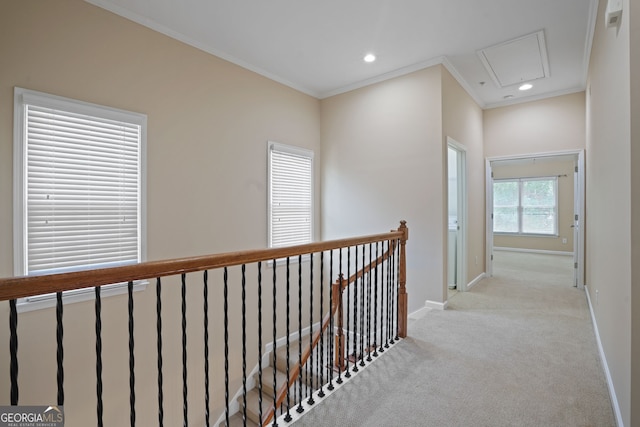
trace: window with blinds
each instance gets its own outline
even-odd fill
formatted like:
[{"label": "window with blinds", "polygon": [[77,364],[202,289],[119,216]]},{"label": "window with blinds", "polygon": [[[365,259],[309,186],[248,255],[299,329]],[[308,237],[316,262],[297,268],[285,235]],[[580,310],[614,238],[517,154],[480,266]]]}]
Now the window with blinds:
[{"label": "window with blinds", "polygon": [[146,116],[16,88],[15,93],[15,172],[16,275],[45,274],[138,263],[143,260],[143,156]]},{"label": "window with blinds", "polygon": [[269,247],[281,247],[309,243],[313,240],[313,151],[272,142],[268,142],[269,212]]}]

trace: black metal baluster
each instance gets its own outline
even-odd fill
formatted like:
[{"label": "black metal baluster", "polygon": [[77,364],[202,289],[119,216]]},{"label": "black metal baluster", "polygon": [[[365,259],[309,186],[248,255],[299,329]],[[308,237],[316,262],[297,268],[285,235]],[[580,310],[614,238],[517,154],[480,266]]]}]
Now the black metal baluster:
[{"label": "black metal baluster", "polygon": [[[373,330],[373,337],[374,341],[373,343],[374,349],[373,356],[376,357],[378,356],[377,338],[377,320],[378,298],[378,277],[379,265],[380,264],[376,263],[374,274],[374,308],[373,319],[374,323]],[[381,242],[376,242],[376,248],[375,252],[376,260],[378,260],[379,248],[379,243]]]},{"label": "black metal baluster", "polygon": [[[372,284],[373,272],[370,267],[368,275],[367,290],[367,348],[367,360],[368,362],[372,361],[371,354],[371,304],[372,290],[371,288]],[[372,247],[372,242],[369,245],[369,257],[370,265],[374,261]],[[377,255],[375,260],[377,268]]]},{"label": "black metal baluster", "polygon": [[329,263],[330,267],[329,282],[329,329],[329,340],[328,344],[329,348],[327,353],[327,365],[329,373],[329,380],[327,388],[331,392],[334,388],[333,384],[334,348],[334,340],[335,334],[334,327],[333,302],[333,285],[331,281],[333,278],[333,250],[331,250]]},{"label": "black metal baluster", "polygon": [[163,426],[164,413],[163,404],[163,366],[162,343],[162,322],[161,311],[162,307],[161,298],[161,280],[158,276],[156,280],[156,309],[157,343],[157,355],[158,387],[158,417],[159,427]]},{"label": "black metal baluster", "polygon": [[313,268],[314,255],[312,252],[309,256],[310,260],[310,308],[309,312],[310,318],[309,346],[310,350],[310,361],[309,368],[306,369],[307,373],[307,379],[309,390],[309,397],[307,401],[308,405],[313,405],[315,402],[313,396],[313,366],[314,362],[313,353],[313,285],[314,287]]},{"label": "black metal baluster", "polygon": [[60,407],[64,405],[64,370],[63,361],[64,357],[63,336],[63,307],[62,292],[56,292],[56,319],[57,327],[56,331],[57,349],[57,403]]},{"label": "black metal baluster", "polygon": [[362,250],[362,269],[363,273],[361,278],[361,282],[362,288],[360,296],[360,304],[361,308],[360,313],[360,364],[361,367],[365,366],[364,359],[364,354],[365,332],[364,328],[365,308],[365,291],[366,287],[365,283],[365,246],[363,243]]},{"label": "black metal baluster", "polygon": [[17,356],[18,348],[18,344],[17,327],[18,319],[16,305],[16,300],[12,299],[10,302],[10,375],[11,379],[10,394],[11,406],[17,406],[18,404],[19,391],[18,386],[18,360]]},{"label": "black metal baluster", "polygon": [[209,332],[208,327],[209,323],[208,294],[208,271],[205,270],[203,276],[203,292],[204,328],[204,369],[205,379],[204,377],[205,385],[205,423],[206,427],[210,427],[210,405],[209,382]]},{"label": "black metal baluster", "polygon": [[135,426],[136,415],[135,408],[135,372],[134,335],[134,319],[133,314],[134,314],[133,291],[133,281],[128,281],[128,303],[129,337],[129,373],[130,395],[130,423],[131,427]]},{"label": "black metal baluster", "polygon": [[351,267],[350,263],[351,255],[350,246],[347,249],[347,285],[346,289],[347,297],[347,305],[346,303],[347,311],[346,330],[347,334],[345,342],[346,352],[346,358],[345,377],[350,379],[351,375],[349,365],[349,345],[350,341],[349,337],[350,333],[349,329],[350,317],[350,293],[351,295],[349,282]]},{"label": "black metal baluster", "polygon": [[[338,372],[338,377],[336,381],[337,384],[342,384],[342,370],[344,351],[342,343],[343,340],[341,335],[339,335],[338,344],[338,355],[339,359]],[[338,292],[341,294],[336,298],[342,299],[341,295],[342,291],[342,282],[343,278],[342,271],[342,248],[339,248],[339,265]],[[336,313],[340,316],[343,316],[344,308],[341,303],[339,309],[343,313]],[[344,329],[343,324],[338,325],[341,329],[340,333],[343,333]]]},{"label": "black metal baluster", "polygon": [[97,418],[97,427],[103,427],[103,403],[102,396],[103,392],[102,373],[102,351],[101,328],[101,288],[97,286],[95,288],[95,322],[96,344],[96,388],[97,406],[96,410]]},{"label": "black metal baluster", "polygon": [[295,411],[299,413],[305,412],[302,403],[303,392],[302,389],[303,380],[302,357],[302,255],[298,255],[298,260],[298,364],[299,368],[298,389],[298,406]]},{"label": "black metal baluster", "polygon": [[242,263],[241,269],[242,273],[241,284],[241,303],[242,325],[242,374],[243,396],[243,422],[246,426],[247,418],[247,390],[246,379],[247,379],[246,372],[246,331],[246,265]]},{"label": "black metal baluster", "polygon": [[187,378],[188,380],[187,371],[187,322],[186,315],[187,311],[186,304],[186,274],[182,273],[181,277],[182,281],[181,292],[182,330],[182,364],[183,390],[183,426],[188,427],[188,385]]},{"label": "black metal baluster", "polygon": [[[286,378],[288,383],[290,376],[290,259],[288,256],[286,259]],[[290,412],[290,389],[288,386],[287,389],[286,406],[287,412],[284,420],[289,423],[292,419]]]},{"label": "black metal baluster", "polygon": [[[389,242],[389,262],[387,266],[387,318],[386,316],[387,324],[387,331],[386,329],[384,348],[389,348],[389,336],[391,329],[391,319],[393,315],[393,308],[391,305],[391,273],[393,269],[393,252],[391,242]],[[388,313],[391,312],[391,314]]]},{"label": "black metal baluster", "polygon": [[382,251],[383,261],[381,267],[380,288],[380,343],[379,352],[382,353],[385,351],[384,348],[385,316],[384,318],[385,308],[385,268],[388,268],[388,258],[385,258],[385,242],[382,242]]},{"label": "black metal baluster", "polygon": [[[273,300],[272,306],[273,306],[272,318],[273,324],[273,347],[272,351],[273,355],[272,361],[273,359],[273,391],[277,390],[276,374],[277,370],[276,368],[277,364],[276,342],[277,336],[276,337],[277,331],[276,323],[277,317],[277,310],[276,296],[277,292],[276,279],[276,258],[273,261],[273,286],[272,290]],[[272,426],[277,427],[277,392],[274,392],[273,405],[274,414],[273,415],[273,421]],[[227,423],[228,426],[228,420]]]},{"label": "black metal baluster", "polygon": [[396,245],[394,241],[394,250],[392,254],[392,259],[390,279],[390,288],[391,298],[390,310],[391,312],[389,324],[390,324],[389,332],[390,340],[390,344],[394,344],[394,336],[395,306],[395,257]]},{"label": "black metal baluster", "polygon": [[258,262],[258,389],[259,399],[258,403],[259,409],[259,419],[262,420],[263,414],[263,396],[262,379],[263,375],[262,360],[262,267],[262,262]]},{"label": "black metal baluster", "polygon": [[398,323],[399,319],[398,317],[400,314],[398,308],[399,308],[398,291],[399,291],[398,287],[400,283],[400,279],[398,276],[400,273],[400,240],[396,240],[396,267],[395,282],[393,285],[393,291],[396,296],[396,302],[395,306],[396,310],[395,339],[397,342],[400,338],[398,336]]},{"label": "black metal baluster", "polygon": [[223,281],[223,301],[224,322],[224,353],[225,357],[224,361],[225,377],[225,418],[226,426],[229,426],[229,375],[229,349],[228,304],[228,268],[224,266]]},{"label": "black metal baluster", "polygon": [[355,255],[354,259],[355,263],[355,274],[353,286],[354,291],[353,308],[354,312],[353,319],[353,366],[353,372],[358,372],[359,370],[357,360],[358,357],[357,354],[359,348],[358,343],[358,244],[355,247]]},{"label": "black metal baluster", "polygon": [[318,362],[319,364],[319,384],[320,388],[318,393],[318,397],[322,398],[325,396],[324,389],[324,359],[325,355],[324,350],[324,330],[323,326],[324,308],[323,292],[324,278],[324,252],[320,252],[320,306],[319,310],[320,326],[320,334],[319,341],[320,341]]}]

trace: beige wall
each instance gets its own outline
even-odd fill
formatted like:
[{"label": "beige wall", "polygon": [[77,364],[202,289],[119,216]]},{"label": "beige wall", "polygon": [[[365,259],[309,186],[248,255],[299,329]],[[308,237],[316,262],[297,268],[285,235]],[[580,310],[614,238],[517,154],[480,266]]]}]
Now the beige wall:
[{"label": "beige wall", "polygon": [[[467,206],[468,216],[466,265],[467,275],[466,280],[468,284],[483,273],[485,269],[485,203],[483,129],[483,111],[459,84],[447,70],[443,68],[442,79],[443,136],[445,147],[447,143],[447,137],[451,137],[466,148],[467,171]],[[447,249],[443,253],[448,254]],[[445,242],[449,241],[445,237]]]},{"label": "beige wall", "polygon": [[485,156],[490,158],[508,156],[585,149],[585,96],[583,91],[575,94],[559,96],[542,100],[491,109],[484,111],[484,142]]},{"label": "beige wall", "polygon": [[[492,171],[495,179],[533,177],[543,177],[558,176],[558,236],[518,236],[499,234],[494,234],[494,247],[500,247],[539,250],[561,252],[573,252],[573,229],[574,199],[574,161],[538,161],[529,160],[520,161],[516,164],[502,165],[498,162],[492,163]],[[567,238],[567,243],[562,243],[563,238]]]},{"label": "beige wall", "polygon": [[441,66],[436,66],[377,84],[322,100],[321,105],[322,127],[322,163],[323,237],[327,239],[348,235],[368,234],[386,228],[402,219],[407,220],[410,233],[407,249],[407,284],[410,312],[423,307],[426,300],[443,301],[444,277],[443,234],[446,223],[445,214],[444,169],[445,149],[442,141]]},{"label": "beige wall", "polygon": [[636,230],[638,219],[631,218],[631,149],[630,78],[629,1],[623,0],[622,22],[619,29],[605,28],[603,12],[607,2],[600,2],[592,51],[587,90],[586,221],[587,232],[586,247],[586,280],[607,364],[617,400],[613,403],[625,426],[634,426],[640,423],[637,412],[640,408],[631,404],[631,384],[638,388],[639,376],[632,377],[631,284],[632,265],[639,265],[631,259],[631,231]]},{"label": "beige wall", "polygon": [[[267,139],[315,150],[318,179],[321,163],[319,101],[79,0],[0,2],[0,200],[0,276],[12,276],[12,234],[13,88],[17,86],[112,107],[148,114],[147,222],[149,259],[161,259],[266,246],[266,165]],[[69,426],[95,425],[94,386],[85,387],[86,378],[94,378],[93,303],[77,303],[65,308],[65,355],[67,395],[66,406]],[[52,309],[20,315],[20,404],[47,404],[55,400],[55,352],[43,335],[52,331],[54,323]],[[126,310],[126,299],[118,296],[104,300],[104,349],[112,357],[105,367],[105,399],[114,399],[105,409],[105,423],[111,425],[124,425],[129,414],[117,410],[116,404],[126,408],[128,399],[126,319],[110,309]],[[156,413],[154,363],[142,362],[144,355],[155,357],[155,293],[152,287],[136,295],[136,339],[139,413]],[[181,379],[179,348],[179,288],[165,287],[165,398],[177,404],[166,410],[167,422],[175,426],[181,418]],[[188,321],[193,351],[189,358],[196,361],[202,350],[200,340],[201,309],[189,310]],[[213,373],[217,377],[213,398],[219,406],[221,393],[220,328],[214,328]],[[201,307],[201,279],[192,278],[188,290],[189,307]],[[6,303],[0,306],[0,342],[6,343],[8,311]],[[198,369],[189,370],[193,395],[202,396],[202,379]],[[211,291],[212,316],[221,325],[220,293]],[[0,355],[0,384],[8,384],[5,345]],[[192,423],[201,424],[201,398],[192,400]],[[0,388],[0,403],[8,404],[8,386]],[[316,217],[320,213],[319,183],[316,179]],[[250,350],[249,367],[255,365],[257,351]],[[239,355],[232,353],[232,368],[240,365]],[[396,215],[381,228],[385,230],[397,223]],[[238,298],[238,281],[231,290],[232,298]],[[220,272],[211,280],[219,291]],[[255,300],[247,311],[255,319]],[[231,339],[238,341],[239,332],[234,328]],[[238,384],[236,375],[232,388]]]},{"label": "beige wall", "polygon": [[[640,312],[640,263],[640,168],[632,166],[631,171],[631,255],[632,270],[631,293],[632,318],[631,333],[632,344],[631,353],[632,367],[631,365],[631,395],[630,399],[631,415],[631,425],[640,425],[640,362]],[[630,84],[630,98],[631,104],[630,116],[636,118],[631,121],[631,165],[640,165],[640,120],[636,120],[640,116],[640,79],[632,78]],[[637,2],[629,2],[630,12],[629,22],[630,28],[630,76],[640,76],[640,7]]]}]

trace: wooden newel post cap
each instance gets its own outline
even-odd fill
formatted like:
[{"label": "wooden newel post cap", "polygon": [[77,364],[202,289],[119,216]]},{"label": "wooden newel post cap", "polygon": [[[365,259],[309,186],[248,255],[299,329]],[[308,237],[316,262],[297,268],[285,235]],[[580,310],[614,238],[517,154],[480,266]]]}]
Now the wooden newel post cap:
[{"label": "wooden newel post cap", "polygon": [[400,226],[398,229],[398,231],[402,231],[404,234],[402,240],[406,241],[409,237],[408,233],[408,229],[406,225],[406,220],[401,220],[400,222]]}]

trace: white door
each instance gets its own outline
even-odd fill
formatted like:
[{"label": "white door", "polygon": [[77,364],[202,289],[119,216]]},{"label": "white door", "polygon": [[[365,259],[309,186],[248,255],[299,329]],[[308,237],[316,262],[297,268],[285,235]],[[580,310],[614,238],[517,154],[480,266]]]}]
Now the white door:
[{"label": "white door", "polygon": [[574,265],[573,284],[580,289],[584,289],[584,264],[583,260],[584,248],[584,233],[583,229],[584,219],[584,161],[583,152],[580,151],[575,162],[574,177],[574,211],[573,226],[574,248]]},{"label": "white door", "polygon": [[448,146],[448,210],[449,214],[448,221],[448,249],[447,253],[448,261],[448,284],[450,288],[454,288],[460,291],[466,291],[466,217],[467,213],[466,176],[466,156],[465,147],[448,136],[447,140]]}]

